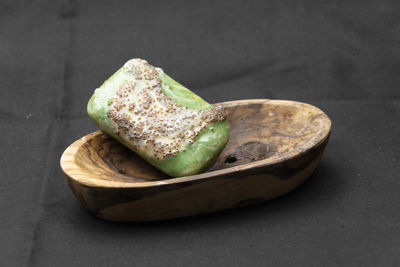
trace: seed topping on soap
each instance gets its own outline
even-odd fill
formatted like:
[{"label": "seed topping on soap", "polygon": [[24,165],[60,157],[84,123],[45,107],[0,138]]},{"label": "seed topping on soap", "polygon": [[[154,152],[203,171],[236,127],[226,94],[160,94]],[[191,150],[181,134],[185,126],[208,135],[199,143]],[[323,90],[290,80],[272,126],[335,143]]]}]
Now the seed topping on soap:
[{"label": "seed topping on soap", "polygon": [[[204,110],[192,110],[176,103],[162,92],[162,87],[168,88],[167,84],[162,82],[159,75],[163,75],[162,69],[152,66],[142,59],[133,59],[124,64],[123,70],[131,74],[131,78],[124,82],[118,89],[115,96],[109,100],[107,116],[111,120],[113,128],[121,138],[132,144],[135,149],[142,151],[149,155],[153,155],[157,159],[163,159],[176,155],[180,150],[185,151],[185,146],[193,144],[195,139],[205,127],[211,123],[226,120],[226,115],[221,106]],[[211,127],[211,131],[215,130]]]}]

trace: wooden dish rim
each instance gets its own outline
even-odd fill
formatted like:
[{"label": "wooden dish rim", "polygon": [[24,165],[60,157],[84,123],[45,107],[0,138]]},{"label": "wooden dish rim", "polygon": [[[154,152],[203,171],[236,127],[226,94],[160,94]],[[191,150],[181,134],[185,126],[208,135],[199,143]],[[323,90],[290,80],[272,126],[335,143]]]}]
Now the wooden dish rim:
[{"label": "wooden dish rim", "polygon": [[[324,123],[327,127],[320,127],[320,131],[317,133],[305,143],[298,147],[285,153],[277,155],[264,159],[223,169],[216,170],[195,175],[179,177],[176,178],[172,177],[167,179],[144,182],[131,181],[133,182],[112,181],[108,180],[102,184],[95,182],[90,182],[94,180],[99,181],[99,176],[92,173],[76,164],[75,160],[75,156],[81,146],[96,136],[104,134],[98,130],[80,138],[71,144],[63,153],[60,159],[60,166],[65,175],[72,179],[76,182],[88,187],[105,188],[125,188],[144,187],[168,185],[179,183],[213,178],[228,173],[242,172],[254,168],[264,167],[270,165],[278,164],[301,155],[305,153],[313,147],[317,146],[324,142],[329,137],[331,130],[331,121],[327,115],[319,108],[310,104],[296,101],[286,100],[254,99],[246,99],[244,100],[236,100],[218,103],[214,105],[222,105],[225,107],[241,104],[255,104],[268,102],[272,103],[276,103],[280,105],[292,105],[307,106],[316,111],[316,113],[320,112],[320,126]],[[68,170],[73,168],[78,169],[88,177],[84,179],[77,178]],[[67,164],[69,165],[67,169]]]}]

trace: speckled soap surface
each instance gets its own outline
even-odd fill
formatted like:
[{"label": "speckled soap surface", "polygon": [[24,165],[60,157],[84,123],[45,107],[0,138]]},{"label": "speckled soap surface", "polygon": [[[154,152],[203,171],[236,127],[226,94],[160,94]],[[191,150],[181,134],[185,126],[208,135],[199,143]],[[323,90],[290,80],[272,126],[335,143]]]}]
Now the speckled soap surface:
[{"label": "speckled soap surface", "polygon": [[181,176],[199,173],[212,165],[228,141],[229,135],[229,126],[223,109],[209,104],[186,88],[165,74],[162,69],[151,66],[146,60],[136,58],[128,61],[95,91],[88,104],[88,113],[101,130],[115,138],[132,150],[136,152],[154,166],[172,176]]}]

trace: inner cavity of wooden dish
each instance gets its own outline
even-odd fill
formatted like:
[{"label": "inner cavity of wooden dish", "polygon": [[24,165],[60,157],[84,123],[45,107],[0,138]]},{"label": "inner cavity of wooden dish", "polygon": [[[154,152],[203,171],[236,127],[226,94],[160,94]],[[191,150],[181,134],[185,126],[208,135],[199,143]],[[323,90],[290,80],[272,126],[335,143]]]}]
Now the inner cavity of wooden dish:
[{"label": "inner cavity of wooden dish", "polygon": [[[300,148],[317,136],[321,131],[322,126],[320,116],[326,116],[319,111],[307,105],[277,105],[267,101],[260,103],[252,103],[225,107],[227,112],[231,130],[230,140],[214,165],[209,171],[223,169],[286,154],[293,149]],[[94,137],[81,146],[75,157],[76,164],[91,173],[108,180],[129,181],[151,181],[169,178],[166,174],[162,173],[117,141],[106,135],[99,135]]]}]

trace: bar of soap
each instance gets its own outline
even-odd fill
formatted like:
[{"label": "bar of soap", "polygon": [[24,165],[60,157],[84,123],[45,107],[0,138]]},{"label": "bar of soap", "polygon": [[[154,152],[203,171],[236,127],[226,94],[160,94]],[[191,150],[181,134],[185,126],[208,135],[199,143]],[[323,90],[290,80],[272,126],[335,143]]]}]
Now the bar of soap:
[{"label": "bar of soap", "polygon": [[211,105],[164,73],[162,69],[153,66],[143,59],[131,59],[98,88],[90,99],[87,108],[88,114],[102,131],[116,139],[154,166],[170,176],[177,177],[197,174],[204,171],[212,165],[229,140],[229,125],[226,119],[226,115],[222,108]]}]

